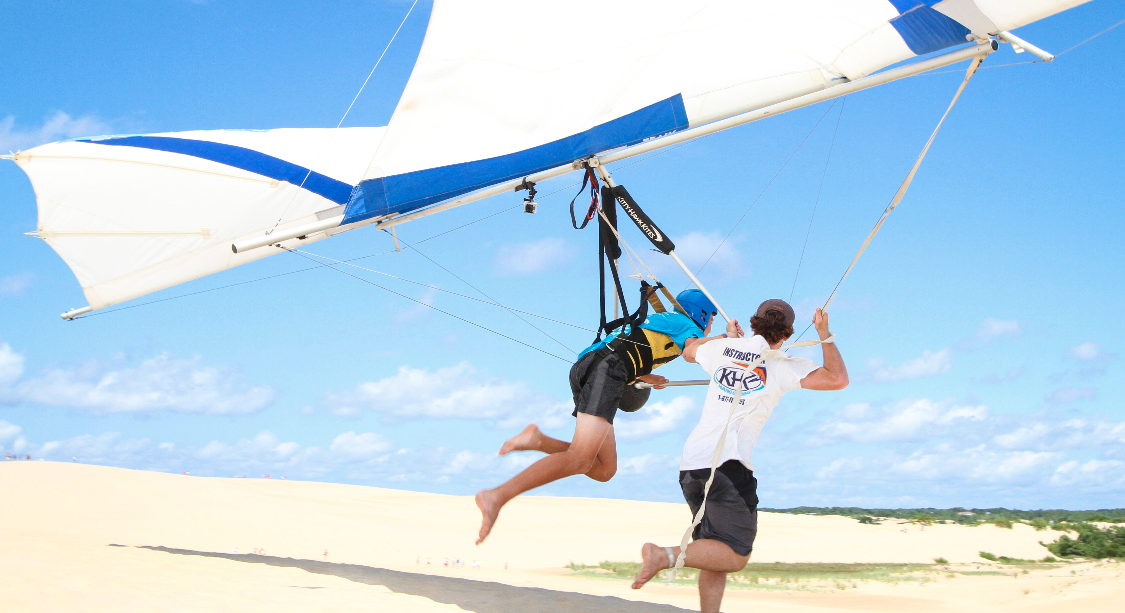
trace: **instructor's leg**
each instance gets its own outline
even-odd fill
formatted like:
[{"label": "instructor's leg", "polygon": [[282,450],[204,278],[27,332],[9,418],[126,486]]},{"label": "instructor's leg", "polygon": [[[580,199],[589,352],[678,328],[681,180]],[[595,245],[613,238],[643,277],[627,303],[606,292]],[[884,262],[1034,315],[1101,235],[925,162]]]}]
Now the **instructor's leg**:
[{"label": "instructor's leg", "polygon": [[[477,545],[487,537],[503,505],[519,494],[562,478],[589,472],[598,460],[599,453],[612,431],[612,425],[604,418],[579,412],[574,438],[566,451],[549,455],[536,462],[499,487],[478,492],[475,500],[483,515]],[[614,455],[614,471],[616,468],[616,459]]]},{"label": "instructor's leg", "polygon": [[718,571],[700,570],[700,575],[698,581],[698,586],[700,601],[701,613],[719,613],[722,599],[726,585],[727,573]]},{"label": "instructor's leg", "polygon": [[[688,545],[685,566],[711,572],[721,573],[738,572],[744,568],[750,556],[739,555],[724,542],[712,539],[698,539]],[[647,542],[642,548],[642,567],[632,585],[632,589],[639,589],[660,571],[671,567],[665,548]],[[680,547],[672,547],[672,558],[677,558],[680,552]]]}]

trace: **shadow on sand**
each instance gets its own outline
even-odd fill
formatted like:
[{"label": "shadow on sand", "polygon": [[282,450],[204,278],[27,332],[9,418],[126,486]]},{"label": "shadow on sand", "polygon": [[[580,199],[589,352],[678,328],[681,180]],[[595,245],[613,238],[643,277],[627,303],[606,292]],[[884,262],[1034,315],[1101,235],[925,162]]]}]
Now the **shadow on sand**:
[{"label": "shadow on sand", "polygon": [[298,568],[311,573],[336,576],[359,583],[384,586],[394,592],[425,597],[436,602],[455,605],[475,613],[508,613],[514,611],[525,613],[582,612],[601,613],[681,613],[688,610],[672,606],[634,601],[608,596],[596,596],[537,588],[519,587],[498,583],[411,573],[358,565],[247,554],[229,554],[147,546],[141,548],[173,554],[220,558],[239,562]]}]

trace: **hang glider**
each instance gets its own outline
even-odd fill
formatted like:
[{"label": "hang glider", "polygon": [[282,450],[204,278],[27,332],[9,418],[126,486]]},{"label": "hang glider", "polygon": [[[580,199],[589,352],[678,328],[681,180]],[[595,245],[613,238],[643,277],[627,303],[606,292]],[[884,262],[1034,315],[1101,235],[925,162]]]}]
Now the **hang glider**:
[{"label": "hang glider", "polygon": [[[998,47],[994,36],[1038,54],[1045,53],[1006,32],[1078,5],[1087,0],[699,0],[695,1],[611,0],[581,11],[558,3],[530,3],[519,0],[435,0],[420,56],[387,128],[285,129],[262,131],[205,131],[81,139],[36,147],[13,156],[35,186],[39,212],[37,234],[56,250],[78,278],[89,304],[64,318],[112,305],[276,253],[265,245],[297,246],[372,223],[384,228],[588,166],[600,165],[989,53]],[[882,72],[887,66],[948,49],[946,53]]]}]

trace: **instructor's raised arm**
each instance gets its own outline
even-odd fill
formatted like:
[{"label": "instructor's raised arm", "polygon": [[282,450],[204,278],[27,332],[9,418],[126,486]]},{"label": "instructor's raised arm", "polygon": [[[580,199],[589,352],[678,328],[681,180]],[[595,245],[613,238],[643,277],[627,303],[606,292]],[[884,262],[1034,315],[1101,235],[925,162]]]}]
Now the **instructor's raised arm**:
[{"label": "instructor's raised arm", "polygon": [[[710,341],[725,338],[741,338],[745,333],[736,319],[728,322],[726,330],[726,334],[718,336],[706,338],[689,338],[685,341],[685,345],[682,354],[685,361],[692,363],[697,363],[696,356],[698,349],[704,344]],[[710,324],[709,322],[705,333],[710,330]]]},{"label": "instructor's raised arm", "polygon": [[[843,389],[848,385],[849,380],[845,364],[835,342],[821,344],[823,355],[823,366],[809,374],[801,380],[801,387],[805,389],[830,391]],[[828,314],[818,308],[812,321],[822,341],[830,337]]]}]

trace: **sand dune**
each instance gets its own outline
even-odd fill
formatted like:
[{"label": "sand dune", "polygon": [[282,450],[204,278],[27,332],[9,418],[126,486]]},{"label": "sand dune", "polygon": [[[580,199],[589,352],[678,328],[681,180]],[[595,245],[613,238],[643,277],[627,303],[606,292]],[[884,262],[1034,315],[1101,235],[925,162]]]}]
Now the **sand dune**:
[{"label": "sand dune", "polygon": [[[470,498],[334,484],[256,479],[218,479],[49,462],[8,462],[0,464],[0,577],[0,602],[4,611],[183,611],[229,609],[284,611],[357,610],[406,611],[510,610],[511,599],[528,603],[526,610],[673,610],[666,606],[626,605],[621,599],[692,609],[696,603],[691,587],[653,584],[638,593],[619,580],[576,577],[564,569],[567,564],[637,560],[640,545],[647,540],[674,544],[690,519],[685,505],[599,499],[524,497],[506,507],[490,539],[479,549],[472,544],[480,518]],[[1086,611],[1117,611],[1125,598],[1123,570],[1119,564],[1080,564],[1052,570],[947,579],[925,583],[871,583],[840,591],[731,589],[724,608],[729,611],[908,610],[995,610],[1044,611],[1080,605]],[[990,569],[977,553],[982,550],[1009,557],[1039,559],[1049,554],[1038,542],[1059,535],[1020,525],[1011,530],[993,527],[864,525],[847,518],[762,513],[754,562],[872,562],[929,563],[936,557]],[[434,584],[441,577],[507,584],[515,590],[482,584],[450,581]],[[563,593],[588,595],[567,604]],[[463,567],[445,566],[446,559],[462,559]]]}]

